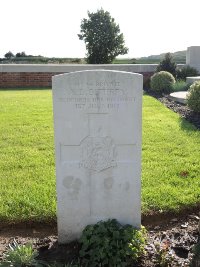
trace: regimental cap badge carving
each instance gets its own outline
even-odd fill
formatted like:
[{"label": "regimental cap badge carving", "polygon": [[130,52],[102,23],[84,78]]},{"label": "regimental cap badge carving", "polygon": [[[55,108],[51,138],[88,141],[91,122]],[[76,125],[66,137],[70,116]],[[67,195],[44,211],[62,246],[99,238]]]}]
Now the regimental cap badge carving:
[{"label": "regimental cap badge carving", "polygon": [[81,143],[81,149],[82,155],[81,166],[90,170],[96,171],[98,172],[111,167],[115,167],[116,165],[116,157],[117,153],[116,152],[116,147],[113,140],[110,136],[102,137],[95,137],[87,136]]}]

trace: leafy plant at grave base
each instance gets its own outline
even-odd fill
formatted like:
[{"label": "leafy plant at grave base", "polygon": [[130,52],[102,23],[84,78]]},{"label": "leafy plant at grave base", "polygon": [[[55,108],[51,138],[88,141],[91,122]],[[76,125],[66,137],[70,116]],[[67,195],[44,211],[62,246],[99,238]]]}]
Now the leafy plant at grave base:
[{"label": "leafy plant at grave base", "polygon": [[170,53],[166,53],[163,59],[159,64],[157,67],[156,72],[165,71],[169,72],[170,73],[175,77],[176,75],[177,64],[173,61],[173,58],[171,54]]},{"label": "leafy plant at grave base", "polygon": [[114,219],[103,222],[99,222],[93,225],[88,225],[84,230],[80,239],[81,248],[80,253],[80,257],[84,266],[110,266],[114,267],[119,266],[129,266],[129,263],[136,261],[141,254],[144,253],[144,248],[146,236],[146,231],[143,226],[140,231],[135,229],[129,225],[122,226],[118,221]]},{"label": "leafy plant at grave base", "polygon": [[183,68],[179,69],[177,69],[176,74],[176,79],[178,80],[182,80],[186,81],[186,77],[192,77],[197,76],[199,75],[198,70],[188,65],[184,66]]},{"label": "leafy plant at grave base", "polygon": [[34,250],[31,244],[21,245],[20,245],[14,240],[12,244],[9,244],[10,250],[4,255],[4,259],[2,263],[0,263],[0,267],[30,267],[28,266],[35,267],[40,267],[44,266],[44,262],[37,260],[36,257],[38,256],[38,252]]},{"label": "leafy plant at grave base", "polygon": [[189,89],[190,85],[183,80],[179,80],[177,81],[173,84],[172,89],[173,92],[186,91]]},{"label": "leafy plant at grave base", "polygon": [[194,111],[196,112],[200,112],[200,82],[195,82],[190,86],[189,91],[189,93],[187,95],[187,103],[189,107],[190,108]]},{"label": "leafy plant at grave base", "polygon": [[163,93],[169,93],[171,92],[173,88],[173,84],[175,83],[175,79],[172,74],[166,71],[162,71],[155,73],[151,78],[151,84],[150,82],[151,88],[152,90],[156,92]]}]

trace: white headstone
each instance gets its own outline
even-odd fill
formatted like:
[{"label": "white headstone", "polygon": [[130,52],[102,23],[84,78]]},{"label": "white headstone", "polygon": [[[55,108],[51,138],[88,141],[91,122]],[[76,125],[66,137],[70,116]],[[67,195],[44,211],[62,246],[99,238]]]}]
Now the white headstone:
[{"label": "white headstone", "polygon": [[64,243],[79,238],[86,225],[100,221],[114,218],[123,224],[130,224],[138,228],[141,223],[141,141],[142,97],[142,75],[127,72],[100,70],[91,70],[58,75],[53,77],[53,95],[54,117],[56,160],[57,193],[58,241]]}]

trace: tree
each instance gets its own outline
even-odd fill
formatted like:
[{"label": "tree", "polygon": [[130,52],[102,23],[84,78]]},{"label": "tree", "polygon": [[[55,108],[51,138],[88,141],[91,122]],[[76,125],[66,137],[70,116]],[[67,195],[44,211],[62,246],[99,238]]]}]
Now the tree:
[{"label": "tree", "polygon": [[120,31],[119,25],[115,22],[114,18],[111,17],[109,12],[100,9],[95,13],[90,13],[88,10],[88,19],[83,19],[81,23],[81,29],[80,34],[78,34],[79,39],[84,41],[86,45],[87,53],[87,63],[98,64],[111,63],[116,56],[125,54],[128,52],[128,48],[125,46],[123,34]]},{"label": "tree", "polygon": [[21,52],[21,54],[19,51],[17,54],[16,52],[16,57],[26,57],[26,56],[25,52]]},{"label": "tree", "polygon": [[10,58],[14,57],[14,54],[10,51],[8,52],[3,56],[7,59],[12,59]]},{"label": "tree", "polygon": [[171,54],[170,53],[166,53],[163,60],[161,61],[157,67],[156,72],[162,71],[166,71],[171,73],[175,78],[176,75],[176,71],[177,65],[173,60],[173,58]]}]

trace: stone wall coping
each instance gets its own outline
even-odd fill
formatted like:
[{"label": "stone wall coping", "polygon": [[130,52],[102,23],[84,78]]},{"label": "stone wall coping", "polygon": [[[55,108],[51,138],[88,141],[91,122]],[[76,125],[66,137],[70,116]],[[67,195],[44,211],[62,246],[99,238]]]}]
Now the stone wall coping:
[{"label": "stone wall coping", "polygon": [[200,81],[200,76],[195,76],[197,77],[186,77],[186,82],[190,84],[191,84],[196,81]]},{"label": "stone wall coping", "polygon": [[[59,73],[72,72],[84,70],[97,69],[104,69],[115,70],[140,73],[150,72],[154,72],[155,71],[158,64],[0,64],[0,72],[55,72]],[[186,64],[178,64],[179,67],[182,67]]]},{"label": "stone wall coping", "polygon": [[0,64],[0,72],[53,72],[57,73],[72,72],[84,70],[97,69],[104,69],[115,70],[131,72],[153,72],[156,70],[157,64],[93,64],[42,64]]}]

